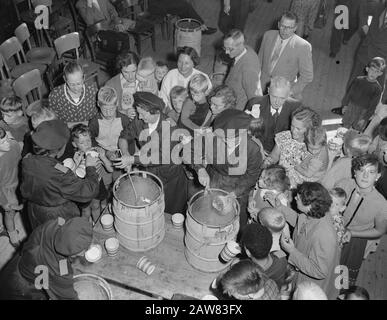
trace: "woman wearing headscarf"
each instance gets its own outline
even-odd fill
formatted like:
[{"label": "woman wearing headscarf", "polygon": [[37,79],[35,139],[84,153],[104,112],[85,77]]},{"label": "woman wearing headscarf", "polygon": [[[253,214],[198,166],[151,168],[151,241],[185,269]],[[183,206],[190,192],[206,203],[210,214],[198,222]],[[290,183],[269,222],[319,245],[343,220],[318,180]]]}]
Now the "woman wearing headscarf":
[{"label": "woman wearing headscarf", "polygon": [[45,121],[39,125],[31,136],[34,146],[34,154],[27,155],[22,161],[22,174],[21,193],[23,198],[27,200],[29,220],[33,229],[46,221],[60,217],[67,219],[81,215],[76,202],[85,203],[89,202],[98,195],[99,187],[98,176],[95,167],[97,163],[96,159],[89,155],[86,159],[86,175],[84,179],[78,177],[58,160],[64,152],[70,136],[69,130],[63,121],[59,120]]},{"label": "woman wearing headscarf", "polygon": [[78,299],[78,295],[74,289],[73,271],[71,266],[71,262],[74,257],[83,255],[86,249],[88,249],[92,241],[92,225],[85,218],[78,217],[67,220],[60,218],[49,221],[37,227],[31,234],[24,246],[20,254],[16,255],[5,267],[0,274],[0,299],[20,300],[73,299]]}]

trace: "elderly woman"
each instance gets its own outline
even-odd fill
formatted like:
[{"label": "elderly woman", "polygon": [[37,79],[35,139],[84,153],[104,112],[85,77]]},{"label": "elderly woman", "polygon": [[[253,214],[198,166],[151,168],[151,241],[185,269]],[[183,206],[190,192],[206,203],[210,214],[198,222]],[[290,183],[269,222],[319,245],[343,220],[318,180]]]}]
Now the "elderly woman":
[{"label": "elderly woman", "polygon": [[34,155],[26,156],[22,161],[22,175],[23,179],[20,187],[23,198],[27,200],[29,218],[33,229],[49,220],[61,217],[66,219],[81,215],[77,203],[85,203],[90,201],[98,195],[99,188],[98,177],[95,167],[97,163],[96,159],[89,155],[86,159],[86,175],[84,179],[80,179],[69,169],[63,166],[58,159],[64,153],[70,134],[66,125],[61,120],[53,120],[49,121],[45,121],[38,126],[31,136],[34,146]]},{"label": "elderly woman", "polygon": [[293,239],[287,237],[283,234],[280,241],[282,249],[289,254],[288,263],[294,266],[297,270],[296,285],[304,281],[310,281],[314,282],[322,288],[327,295],[328,299],[336,299],[338,292],[335,286],[335,279],[337,276],[335,269],[339,264],[339,257],[340,253],[333,218],[328,212],[330,208],[332,201],[331,197],[327,190],[320,184],[316,182],[305,182],[297,187],[297,193],[296,198],[298,213],[290,208],[280,205],[277,209],[284,213],[287,221],[294,228]]},{"label": "elderly woman", "polygon": [[[134,95],[134,105],[139,116],[133,120],[131,124],[132,129],[127,138],[129,146],[129,151],[132,145],[136,145],[139,149],[139,153],[133,156],[123,154],[122,158],[117,159],[116,167],[121,169],[126,168],[131,165],[139,166],[159,177],[164,186],[165,202],[165,212],[170,213],[181,213],[185,212],[188,195],[188,191],[187,180],[182,165],[174,164],[174,160],[170,152],[178,142],[174,143],[171,139],[170,125],[167,120],[167,116],[162,113],[165,107],[164,103],[160,98],[149,92],[136,92]],[[163,160],[168,153],[167,160]],[[166,127],[167,131],[163,131]]]},{"label": "elderly woman", "polygon": [[294,173],[294,168],[301,163],[302,160],[308,156],[307,148],[305,142],[305,135],[308,129],[314,126],[318,126],[320,123],[320,119],[317,113],[308,107],[299,107],[292,113],[291,127],[291,131],[284,131],[276,134],[275,139],[276,144],[273,150],[267,158],[265,159],[264,166],[277,163],[283,166],[287,171],[292,187],[295,187],[298,183],[298,174]]},{"label": "elderly woman", "polygon": [[194,68],[199,64],[199,57],[195,49],[188,47],[183,47],[178,50],[177,57],[178,59],[177,64],[177,68],[170,70],[163,79],[160,94],[160,96],[168,108],[173,109],[170,98],[170,92],[173,87],[177,86],[181,86],[187,88],[189,82],[192,76],[199,73],[204,75],[208,79],[209,85],[208,92],[212,89],[212,85],[208,75]]},{"label": "elderly woman", "polygon": [[98,89],[96,83],[85,83],[84,73],[81,65],[76,62],[69,62],[63,69],[65,84],[55,87],[49,95],[49,107],[56,113],[57,117],[65,122],[70,126],[80,122],[86,122],[97,114],[97,108],[96,101]]},{"label": "elderly woman", "polygon": [[61,300],[78,299],[78,295],[74,288],[73,271],[70,262],[77,256],[83,255],[90,245],[92,241],[92,225],[85,218],[77,217],[66,221],[60,218],[48,221],[34,230],[23,247],[21,253],[14,256],[13,258],[0,273],[0,299],[19,300]]},{"label": "elderly woman", "polygon": [[335,186],[344,189],[348,196],[347,207],[344,213],[344,222],[347,231],[343,237],[348,243],[343,246],[340,264],[347,266],[349,273],[349,285],[355,285],[358,273],[360,269],[368,239],[378,239],[384,235],[387,231],[387,200],[375,189],[375,185],[381,174],[381,165],[376,155],[370,154],[364,154],[357,157],[352,160],[352,172],[353,178],[345,179],[338,182]]},{"label": "elderly woman", "polygon": [[139,59],[135,52],[128,51],[120,54],[117,58],[116,67],[121,72],[106,82],[105,86],[113,88],[116,90],[118,97],[117,103],[119,111],[126,115],[130,118],[133,119],[136,115],[135,109],[133,107],[133,94],[137,91],[138,85],[138,81],[136,81],[136,75]]}]

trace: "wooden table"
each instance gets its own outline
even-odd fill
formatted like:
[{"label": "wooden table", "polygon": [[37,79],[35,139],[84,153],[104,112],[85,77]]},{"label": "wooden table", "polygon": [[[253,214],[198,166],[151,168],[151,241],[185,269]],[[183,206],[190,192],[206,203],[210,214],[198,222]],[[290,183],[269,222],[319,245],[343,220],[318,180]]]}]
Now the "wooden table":
[{"label": "wooden table", "polygon": [[[104,249],[102,259],[95,263],[87,265],[78,263],[73,266],[75,274],[82,273],[91,273],[96,274],[106,279],[110,279],[115,282],[142,290],[165,299],[171,299],[174,293],[178,293],[201,299],[204,295],[211,294],[209,289],[211,284],[217,273],[205,273],[194,269],[187,261],[184,254],[184,229],[177,229],[172,226],[170,214],[165,214],[166,226],[166,232],[165,237],[161,243],[154,249],[144,252],[132,252],[120,246],[118,255],[114,257],[109,257]],[[149,276],[137,269],[136,265],[139,259],[145,255],[156,267],[155,271]],[[108,233],[103,231],[99,224],[95,230],[94,243],[98,243],[103,246],[106,239],[114,235],[114,233]],[[123,294],[121,289],[118,299],[146,299],[150,297],[137,292],[128,292],[128,295]],[[116,296],[115,291],[113,287],[113,295]]]}]

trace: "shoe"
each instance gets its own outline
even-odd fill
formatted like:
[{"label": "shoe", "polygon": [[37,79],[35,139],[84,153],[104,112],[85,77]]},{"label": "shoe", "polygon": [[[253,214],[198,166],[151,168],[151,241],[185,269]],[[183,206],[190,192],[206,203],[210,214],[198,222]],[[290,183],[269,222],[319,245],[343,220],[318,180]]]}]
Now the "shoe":
[{"label": "shoe", "polygon": [[216,32],[217,32],[217,28],[209,27],[207,27],[207,29],[202,31],[202,34],[205,35],[210,35]]},{"label": "shoe", "polygon": [[329,57],[331,58],[335,58],[336,57],[336,53],[330,52]]},{"label": "shoe", "polygon": [[335,108],[331,109],[331,112],[335,114],[343,116],[343,108],[341,107],[337,107],[339,108]]}]

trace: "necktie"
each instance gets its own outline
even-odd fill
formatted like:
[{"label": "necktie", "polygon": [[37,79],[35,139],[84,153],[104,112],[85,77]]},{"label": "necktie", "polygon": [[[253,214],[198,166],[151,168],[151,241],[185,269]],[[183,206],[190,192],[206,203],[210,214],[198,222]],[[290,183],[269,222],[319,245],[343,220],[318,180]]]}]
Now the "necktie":
[{"label": "necktie", "polygon": [[273,54],[270,61],[270,70],[271,72],[274,68],[280,56],[283,40],[280,39],[280,41],[278,41],[277,40],[276,45],[273,51]]},{"label": "necktie", "polygon": [[277,109],[273,115],[274,122],[276,125],[277,119],[278,121],[279,114],[278,110]]}]

